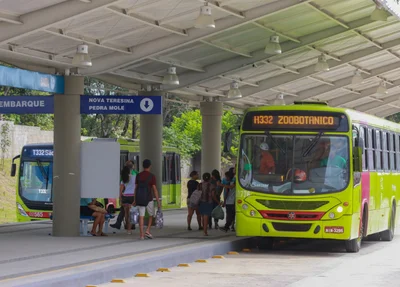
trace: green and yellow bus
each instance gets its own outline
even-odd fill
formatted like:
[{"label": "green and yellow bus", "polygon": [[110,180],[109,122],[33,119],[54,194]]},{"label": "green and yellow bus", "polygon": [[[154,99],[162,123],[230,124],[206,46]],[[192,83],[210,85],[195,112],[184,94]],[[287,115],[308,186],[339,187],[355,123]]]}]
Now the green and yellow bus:
[{"label": "green and yellow bus", "polygon": [[[53,203],[52,199],[53,189],[53,144],[30,144],[24,146],[20,155],[13,158],[11,176],[17,176],[16,193],[16,205],[17,221],[21,222],[26,221],[45,220],[51,217]],[[162,199],[163,209],[181,208],[181,161],[179,152],[175,148],[169,147],[163,147],[162,192]],[[139,157],[139,141],[119,139],[113,139],[120,143],[120,164],[121,169],[127,160],[132,160],[135,164],[137,170],[141,165]],[[104,203],[108,211],[112,213],[119,209],[119,200],[115,199],[101,199],[100,202]],[[18,169],[16,162],[19,158],[19,162]],[[98,139],[89,139],[88,141],[94,141]],[[116,186],[117,190],[120,187]]]},{"label": "green and yellow bus", "polygon": [[392,241],[394,234],[395,223],[400,213],[396,211],[399,204],[400,182],[400,125],[374,116],[347,109],[329,107],[325,103],[298,102],[289,106],[273,106],[253,108],[246,111],[241,128],[241,142],[237,178],[236,208],[237,236],[257,236],[261,248],[273,248],[274,238],[302,238],[343,240],[347,252],[358,252],[363,238],[375,240]]}]

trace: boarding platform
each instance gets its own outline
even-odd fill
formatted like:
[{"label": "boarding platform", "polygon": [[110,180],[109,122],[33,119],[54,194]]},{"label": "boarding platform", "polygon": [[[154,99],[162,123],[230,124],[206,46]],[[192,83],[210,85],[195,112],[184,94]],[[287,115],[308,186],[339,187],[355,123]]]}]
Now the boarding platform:
[{"label": "boarding platform", "polygon": [[[226,252],[234,250],[240,250],[247,245],[247,239],[237,238],[233,232],[224,233],[218,230],[211,230],[208,237],[203,237],[203,232],[197,230],[194,218],[192,227],[194,231],[187,231],[186,226],[186,220],[187,210],[176,210],[164,211],[164,229],[152,228],[154,239],[140,240],[138,229],[134,230],[132,235],[128,235],[125,230],[108,229],[108,237],[90,237],[86,236],[67,238],[50,236],[52,229],[52,221],[8,224],[0,226],[0,286],[42,286],[69,286],[74,287],[105,283],[117,278],[128,278],[137,273],[150,272],[161,267],[169,267]],[[111,224],[117,219],[113,218]]]}]

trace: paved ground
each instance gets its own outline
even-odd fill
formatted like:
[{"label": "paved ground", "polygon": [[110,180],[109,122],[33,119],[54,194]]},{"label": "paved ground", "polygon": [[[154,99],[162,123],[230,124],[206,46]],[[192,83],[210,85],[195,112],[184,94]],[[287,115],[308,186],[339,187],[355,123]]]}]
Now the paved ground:
[{"label": "paved ground", "polygon": [[[193,287],[217,286],[222,287],[264,286],[279,287],[283,286],[300,287],[320,286],[324,287],[351,286],[369,286],[373,287],[384,286],[400,286],[400,233],[393,242],[364,242],[360,254],[346,254],[342,245],[334,242],[318,241],[311,242],[302,240],[291,241],[281,244],[275,251],[262,252],[254,249],[249,252],[241,252],[237,255],[230,255],[224,254],[224,259],[204,258],[198,259],[207,259],[207,263],[190,262],[190,267],[176,267],[170,268],[170,272],[152,272],[148,278],[135,278],[125,279],[126,283],[120,286],[132,286],[151,287],[155,286],[170,287],[188,286]],[[97,286],[114,286],[119,285],[112,283]],[[154,266],[155,269],[164,266]]]}]

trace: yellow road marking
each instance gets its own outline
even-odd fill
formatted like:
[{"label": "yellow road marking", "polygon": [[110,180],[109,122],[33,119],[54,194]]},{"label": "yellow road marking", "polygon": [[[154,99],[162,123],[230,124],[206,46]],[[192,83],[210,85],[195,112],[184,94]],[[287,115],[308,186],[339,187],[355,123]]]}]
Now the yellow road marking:
[{"label": "yellow road marking", "polygon": [[150,277],[150,275],[146,273],[138,273],[134,276],[137,277]]},{"label": "yellow road marking", "polygon": [[124,283],[126,282],[122,279],[112,279],[111,283]]},{"label": "yellow road marking", "polygon": [[[141,253],[137,255],[128,255],[116,258],[100,260],[95,262],[90,263],[80,264],[71,267],[61,268],[56,270],[40,272],[33,274],[16,277],[2,280],[0,280],[0,284],[2,282],[12,281],[15,280],[20,280],[24,278],[43,276],[44,274],[48,274],[79,268],[96,265],[103,263],[115,261],[116,262],[120,262],[122,258],[123,259],[130,258],[134,258],[138,256],[142,256],[145,255],[158,253],[169,250],[180,249],[183,247],[181,246],[177,247],[168,247],[163,249],[157,250]],[[193,244],[183,245],[186,247],[194,246],[198,246],[198,243],[191,243]],[[183,266],[185,267],[189,267],[189,263],[188,266]]]}]

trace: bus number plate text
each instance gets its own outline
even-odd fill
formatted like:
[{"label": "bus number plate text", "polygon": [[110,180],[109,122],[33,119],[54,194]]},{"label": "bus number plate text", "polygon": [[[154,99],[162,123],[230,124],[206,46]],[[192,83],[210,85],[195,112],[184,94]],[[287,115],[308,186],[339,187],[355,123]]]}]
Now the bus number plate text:
[{"label": "bus number plate text", "polygon": [[344,233],[344,227],[338,226],[326,226],[325,229],[325,233]]}]

